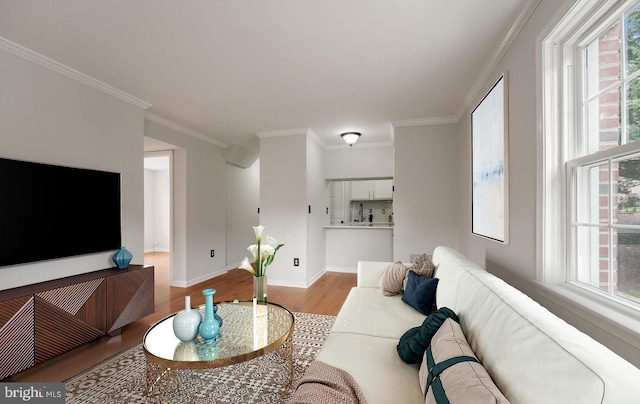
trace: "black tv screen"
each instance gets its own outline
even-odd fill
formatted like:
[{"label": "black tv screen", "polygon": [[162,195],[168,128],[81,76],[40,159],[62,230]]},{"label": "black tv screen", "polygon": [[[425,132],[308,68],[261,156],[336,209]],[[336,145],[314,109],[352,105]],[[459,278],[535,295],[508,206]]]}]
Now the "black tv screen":
[{"label": "black tv screen", "polygon": [[116,173],[27,162],[0,158],[0,266],[4,266],[94,253],[118,249],[121,245],[121,221],[120,174]]}]

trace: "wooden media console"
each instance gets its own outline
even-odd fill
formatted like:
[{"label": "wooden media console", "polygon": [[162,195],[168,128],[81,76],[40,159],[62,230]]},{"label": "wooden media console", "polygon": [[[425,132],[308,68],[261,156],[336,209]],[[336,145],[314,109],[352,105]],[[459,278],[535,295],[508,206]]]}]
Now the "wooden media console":
[{"label": "wooden media console", "polygon": [[122,270],[111,268],[0,291],[0,380],[5,378],[104,335],[118,335],[122,327],[154,312],[154,266],[130,265],[128,269]]}]

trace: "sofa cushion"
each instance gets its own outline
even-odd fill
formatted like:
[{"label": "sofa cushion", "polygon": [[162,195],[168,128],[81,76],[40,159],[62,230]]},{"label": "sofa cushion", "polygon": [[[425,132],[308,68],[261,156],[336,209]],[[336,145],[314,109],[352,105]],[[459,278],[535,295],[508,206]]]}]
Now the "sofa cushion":
[{"label": "sofa cushion", "polygon": [[[316,358],[318,360],[346,371],[353,377],[369,404],[410,403],[419,403],[424,399],[417,379],[419,366],[406,364],[399,359],[395,347],[398,339],[384,338],[359,334],[332,332],[327,338]],[[383,297],[380,293],[376,291],[377,296]]]},{"label": "sofa cushion", "polygon": [[387,297],[381,294],[377,288],[365,288],[353,287],[347,297],[335,321],[332,332],[341,332],[354,333],[395,339],[395,343],[410,328],[420,324],[424,321],[425,316],[403,302],[400,295]]},{"label": "sofa cushion", "polygon": [[[385,271],[390,264],[390,262],[371,261],[358,261],[357,268],[357,286],[361,288],[372,288],[379,289],[379,279],[384,271]],[[406,267],[410,267],[411,263],[403,263]]]},{"label": "sofa cushion", "polygon": [[[495,385],[485,368],[479,362],[471,361],[463,361],[450,366],[443,370],[434,380],[434,374],[429,374],[429,370],[448,359],[465,356],[477,359],[465,338],[460,325],[448,317],[442,324],[431,340],[429,352],[425,353],[419,372],[419,379],[422,392],[426,390],[427,382],[433,380],[425,396],[425,403],[437,403],[436,398],[441,394],[445,394],[450,403],[508,403],[508,401]],[[431,362],[426,358],[431,354]]]},{"label": "sofa cushion", "polygon": [[407,278],[407,285],[402,298],[403,301],[423,314],[428,315],[432,311],[438,280],[439,279],[420,276],[409,270]]},{"label": "sofa cushion", "polygon": [[393,296],[402,293],[403,289],[403,284],[406,277],[408,269],[402,262],[398,261],[388,266],[379,279],[379,285],[381,293],[386,296]]},{"label": "sofa cushion", "polygon": [[397,350],[400,357],[405,363],[414,364],[420,363],[425,351],[431,342],[432,338],[446,319],[450,318],[458,322],[458,317],[453,311],[448,308],[444,307],[429,315],[427,317],[419,327],[414,327],[408,330],[401,338],[397,346]]},{"label": "sofa cushion", "polygon": [[637,401],[640,376],[639,370],[585,334],[574,328],[522,293],[476,265],[456,251],[446,247],[439,247],[434,251],[433,260],[437,267],[435,276],[440,278],[437,291],[438,303],[453,309],[460,316],[460,324],[471,347],[504,395],[512,401],[526,404],[548,403],[552,402],[592,404],[633,402]]}]

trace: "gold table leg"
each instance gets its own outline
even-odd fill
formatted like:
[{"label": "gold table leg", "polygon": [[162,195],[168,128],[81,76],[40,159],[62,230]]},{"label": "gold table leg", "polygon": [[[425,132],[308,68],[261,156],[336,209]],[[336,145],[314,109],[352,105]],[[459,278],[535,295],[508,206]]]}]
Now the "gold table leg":
[{"label": "gold table leg", "polygon": [[293,358],[293,344],[291,335],[284,341],[281,347],[279,347],[277,351],[289,364],[290,370],[289,380],[283,392],[279,397],[283,398],[287,395],[292,385],[295,373],[295,368]]},{"label": "gold table leg", "polygon": [[145,353],[146,359],[146,397],[145,402],[150,401],[168,402],[167,397],[167,393],[179,391],[179,380],[175,371],[161,362],[157,361],[155,357],[154,357]]}]

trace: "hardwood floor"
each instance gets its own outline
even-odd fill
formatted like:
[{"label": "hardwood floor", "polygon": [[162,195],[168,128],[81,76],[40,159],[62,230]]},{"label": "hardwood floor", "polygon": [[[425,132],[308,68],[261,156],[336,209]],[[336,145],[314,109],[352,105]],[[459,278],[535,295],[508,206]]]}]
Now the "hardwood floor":
[{"label": "hardwood floor", "polygon": [[[4,380],[16,382],[61,382],[141,341],[146,330],[154,323],[170,314],[184,309],[184,296],[190,295],[192,306],[204,304],[204,296],[200,293],[205,288],[216,288],[215,302],[238,299],[250,299],[252,294],[252,275],[243,270],[235,269],[222,275],[188,288],[169,287],[168,253],[145,253],[145,264],[155,265],[155,309],[154,313],[124,327],[121,335],[110,337],[102,337]],[[329,315],[336,315],[341,307],[351,287],[356,286],[356,274],[327,272],[309,288],[301,288],[268,286],[268,300],[281,304],[294,312],[304,312]]]}]

